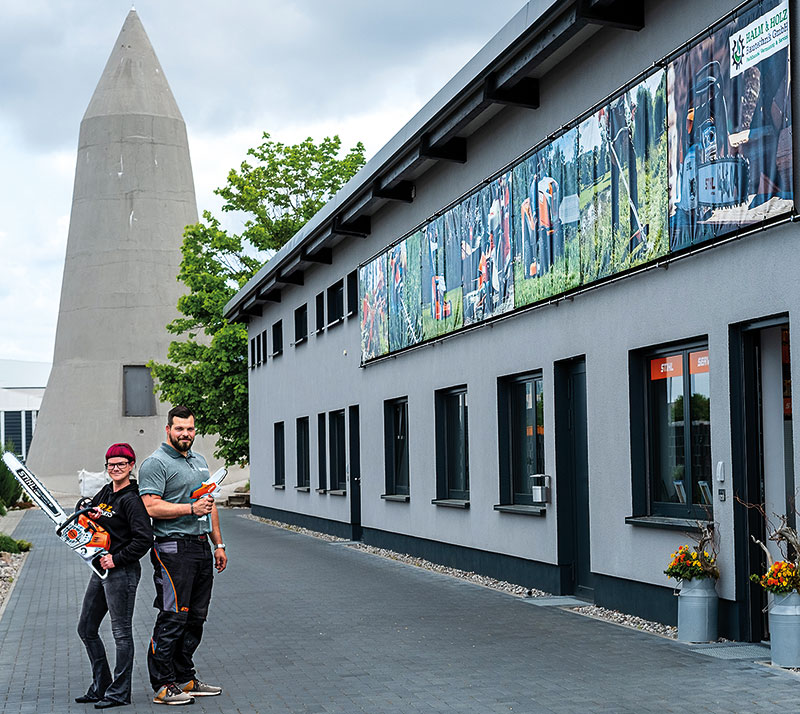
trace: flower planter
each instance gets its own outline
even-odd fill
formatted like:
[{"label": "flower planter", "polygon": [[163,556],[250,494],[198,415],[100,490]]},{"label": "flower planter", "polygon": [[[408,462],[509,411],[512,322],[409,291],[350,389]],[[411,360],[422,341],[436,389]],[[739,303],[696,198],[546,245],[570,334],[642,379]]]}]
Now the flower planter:
[{"label": "flower planter", "polygon": [[681,581],[678,603],[678,633],[677,640],[685,642],[702,642],[715,641],[718,636],[718,596],[715,589],[716,580],[712,578],[696,578]]},{"label": "flower planter", "polygon": [[800,667],[800,595],[795,591],[784,594],[771,594],[771,600],[768,613],[770,634],[771,660],[774,665],[782,667]]}]

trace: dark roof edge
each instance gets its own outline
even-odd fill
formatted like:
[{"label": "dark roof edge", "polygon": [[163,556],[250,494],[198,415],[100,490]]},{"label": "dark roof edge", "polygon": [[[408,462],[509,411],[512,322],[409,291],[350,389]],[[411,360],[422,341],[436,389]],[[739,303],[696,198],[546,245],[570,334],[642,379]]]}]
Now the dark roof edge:
[{"label": "dark roof edge", "polygon": [[529,0],[444,86],[411,118],[407,124],[374,155],[359,172],[308,221],[236,294],[224,307],[223,316],[227,319],[235,318],[238,311],[257,289],[279,270],[299,249],[359,193],[369,186],[391,162],[409,151],[439,113],[463,100],[466,93],[501,59],[508,49],[530,31],[533,26],[562,7],[572,4],[572,0]]}]

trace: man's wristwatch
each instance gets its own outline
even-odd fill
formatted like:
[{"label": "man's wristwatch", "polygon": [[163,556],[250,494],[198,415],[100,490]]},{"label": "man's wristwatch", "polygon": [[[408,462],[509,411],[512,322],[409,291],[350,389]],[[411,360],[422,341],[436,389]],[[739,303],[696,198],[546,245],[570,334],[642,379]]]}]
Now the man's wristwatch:
[{"label": "man's wristwatch", "polygon": [[223,543],[218,543],[220,544],[215,544],[214,549],[221,549],[225,550],[226,548],[225,544]]}]

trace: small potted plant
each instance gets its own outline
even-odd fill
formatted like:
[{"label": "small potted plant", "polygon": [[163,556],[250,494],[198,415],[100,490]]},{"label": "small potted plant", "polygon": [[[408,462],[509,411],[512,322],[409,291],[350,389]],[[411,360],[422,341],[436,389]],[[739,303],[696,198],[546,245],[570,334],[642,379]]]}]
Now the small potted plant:
[{"label": "small potted plant", "polygon": [[[768,539],[777,543],[782,552],[787,554],[786,559],[775,561],[764,543],[754,538],[754,542],[765,552],[768,567],[767,572],[762,575],[754,574],[750,575],[752,581],[762,586],[770,595],[768,606],[771,658],[773,664],[782,667],[800,668],[800,568],[797,561],[800,556],[800,541],[796,528],[789,525],[789,519],[785,516],[776,516],[781,523],[777,527],[768,519],[764,518],[767,525]],[[789,558],[788,554],[794,555],[794,560]],[[759,509],[764,514],[763,507]]]},{"label": "small potted plant", "polygon": [[713,535],[713,524],[700,523],[701,534],[696,548],[692,549],[689,545],[682,545],[673,553],[665,574],[679,581],[678,618],[678,640],[686,642],[704,642],[717,640],[718,597],[715,586],[720,574],[716,562],[716,552]]}]

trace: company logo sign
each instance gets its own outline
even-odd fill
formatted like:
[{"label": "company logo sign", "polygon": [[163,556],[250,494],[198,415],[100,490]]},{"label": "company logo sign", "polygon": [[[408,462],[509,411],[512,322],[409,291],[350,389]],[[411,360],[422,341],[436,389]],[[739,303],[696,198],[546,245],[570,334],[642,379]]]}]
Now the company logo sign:
[{"label": "company logo sign", "polygon": [[783,2],[731,36],[729,42],[730,51],[731,77],[735,77],[772,55],[789,46],[789,19],[788,0]]}]

